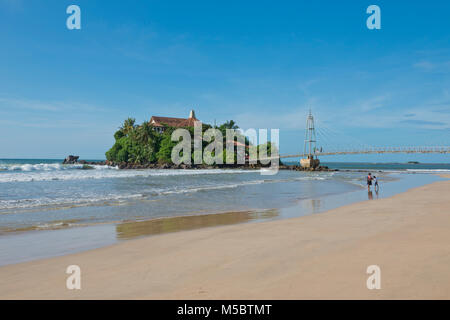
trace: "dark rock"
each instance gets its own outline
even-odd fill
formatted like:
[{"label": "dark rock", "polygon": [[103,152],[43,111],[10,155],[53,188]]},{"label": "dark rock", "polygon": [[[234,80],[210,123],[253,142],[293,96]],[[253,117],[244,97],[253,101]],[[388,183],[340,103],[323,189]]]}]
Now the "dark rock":
[{"label": "dark rock", "polygon": [[321,166],[314,168],[304,168],[298,165],[284,165],[282,166],[280,165],[279,169],[282,170],[304,171],[338,171],[335,169],[329,169],[329,168],[325,166]]},{"label": "dark rock", "polygon": [[[139,164],[120,162],[122,163],[116,163],[111,161],[95,162],[91,162],[80,160],[78,163],[90,165],[105,165],[117,167],[120,169],[216,169],[220,168],[227,169],[239,168],[246,169],[254,169],[256,170],[265,167],[270,167],[270,164],[259,164],[261,163],[253,164],[248,163],[242,164],[216,164],[212,165],[200,164],[178,164],[180,165],[165,163],[147,163]],[[314,168],[304,168],[299,165],[290,165],[280,164],[278,167],[279,170],[309,171],[339,171],[335,169],[330,169],[325,166],[321,166]]]},{"label": "dark rock", "polygon": [[78,162],[79,156],[76,156],[70,155],[64,159],[63,164],[76,164]]}]

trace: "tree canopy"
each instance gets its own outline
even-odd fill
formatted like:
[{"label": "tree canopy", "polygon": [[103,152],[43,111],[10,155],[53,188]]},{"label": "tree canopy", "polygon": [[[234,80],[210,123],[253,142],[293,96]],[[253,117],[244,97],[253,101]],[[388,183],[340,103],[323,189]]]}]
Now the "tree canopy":
[{"label": "tree canopy", "polygon": [[[157,131],[147,120],[138,126],[134,118],[127,118],[114,134],[115,142],[113,146],[106,152],[106,157],[108,161],[119,163],[144,164],[153,163],[165,163],[172,164],[171,158],[172,150],[178,143],[178,141],[171,141],[171,135],[176,128],[167,126],[163,132]],[[216,128],[222,133],[224,149],[226,142],[226,129],[236,130],[239,128],[233,120],[229,120],[217,127]],[[194,141],[194,127],[186,127],[191,136],[192,146]],[[202,124],[202,134],[213,126],[206,124]],[[202,151],[211,142],[202,141]],[[245,138],[246,146],[251,145],[247,138]],[[223,156],[225,161],[226,153],[223,149]],[[248,148],[246,148],[246,153],[248,156]],[[237,136],[241,134],[236,131]],[[270,149],[268,153],[270,156]]]}]

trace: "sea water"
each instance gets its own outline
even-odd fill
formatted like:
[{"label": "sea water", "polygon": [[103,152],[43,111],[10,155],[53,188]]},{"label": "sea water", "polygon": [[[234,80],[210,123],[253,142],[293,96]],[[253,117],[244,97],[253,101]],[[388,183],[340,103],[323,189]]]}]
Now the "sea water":
[{"label": "sea water", "polygon": [[[86,169],[81,165],[63,165],[61,160],[0,160],[0,246],[7,249],[0,252],[0,264],[5,264],[78,251],[110,244],[121,239],[206,226],[295,217],[320,212],[352,202],[388,196],[439,179],[437,176],[424,173],[450,172],[450,164],[431,165],[395,164],[357,164],[339,163],[327,165],[344,170],[332,172],[304,172],[281,170],[274,176],[261,175],[259,170],[230,169],[180,170],[171,169],[121,170],[115,167],[93,165],[91,169]],[[368,193],[365,184],[366,171],[372,171],[379,177],[380,191]]]}]

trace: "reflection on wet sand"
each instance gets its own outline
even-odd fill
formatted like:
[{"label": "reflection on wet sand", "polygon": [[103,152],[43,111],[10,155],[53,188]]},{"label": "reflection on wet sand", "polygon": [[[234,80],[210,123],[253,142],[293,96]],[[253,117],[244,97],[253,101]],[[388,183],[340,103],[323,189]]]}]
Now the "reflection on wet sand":
[{"label": "reflection on wet sand", "polygon": [[306,199],[299,202],[300,207],[307,212],[312,213],[316,213],[321,211],[322,201],[321,199]]},{"label": "reflection on wet sand", "polygon": [[270,219],[278,216],[279,214],[278,209],[268,209],[270,210],[254,211],[231,212],[215,214],[199,215],[163,218],[136,222],[127,222],[116,225],[116,233],[118,239],[129,239],[144,236],[195,229],[199,228],[242,223],[257,220]]},{"label": "reflection on wet sand", "polygon": [[81,220],[78,219],[70,219],[66,220],[58,220],[50,221],[50,222],[46,224],[42,224],[34,225],[18,228],[9,228],[4,226],[0,226],[0,235],[12,233],[19,233],[28,231],[49,230],[57,230],[69,228],[69,227],[74,226]]}]

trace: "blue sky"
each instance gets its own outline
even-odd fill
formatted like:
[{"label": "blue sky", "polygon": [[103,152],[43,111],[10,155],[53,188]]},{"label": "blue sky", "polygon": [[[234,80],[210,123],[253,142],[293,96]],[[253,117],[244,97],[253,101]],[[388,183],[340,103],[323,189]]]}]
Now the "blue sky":
[{"label": "blue sky", "polygon": [[[74,153],[84,158],[104,158],[104,153],[113,143],[113,133],[126,117],[131,116],[141,122],[155,115],[185,117],[193,107],[199,119],[209,123],[235,119],[242,128],[279,128],[281,153],[295,153],[302,150],[306,115],[310,107],[317,118],[317,124],[330,140],[326,143],[352,147],[362,145],[379,146],[450,145],[450,1],[131,1],[38,1],[0,0],[0,158],[60,158]],[[66,9],[72,3],[81,7],[82,30],[66,29]],[[381,8],[381,30],[368,30],[366,8],[375,3]],[[419,159],[450,162],[448,154]],[[411,156],[388,156],[382,160],[410,160]],[[361,158],[331,158],[328,160],[348,160]]]}]

